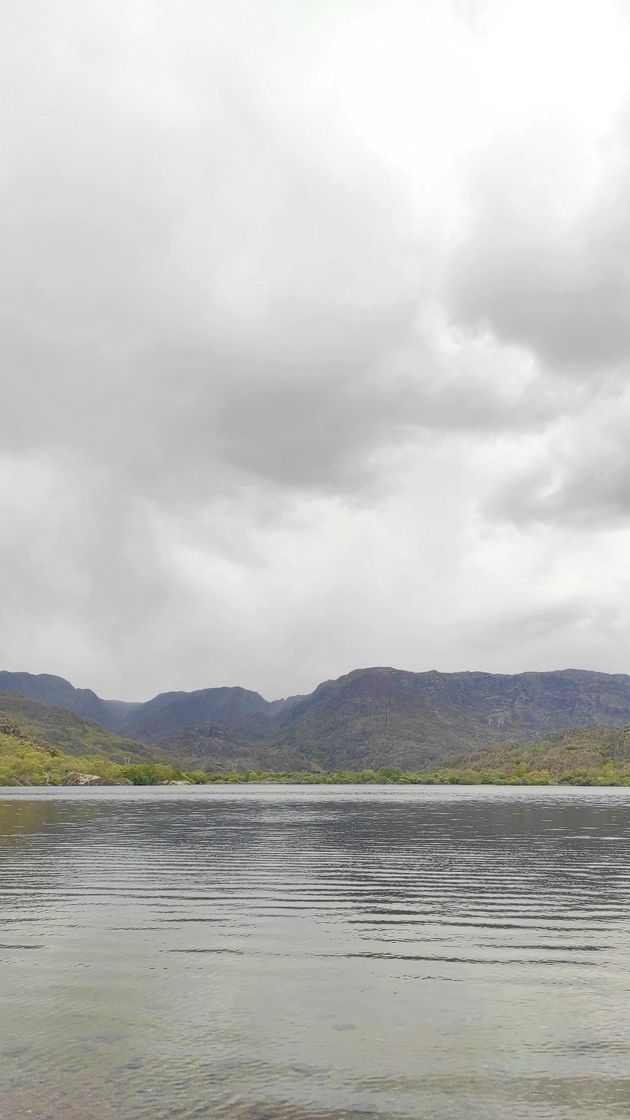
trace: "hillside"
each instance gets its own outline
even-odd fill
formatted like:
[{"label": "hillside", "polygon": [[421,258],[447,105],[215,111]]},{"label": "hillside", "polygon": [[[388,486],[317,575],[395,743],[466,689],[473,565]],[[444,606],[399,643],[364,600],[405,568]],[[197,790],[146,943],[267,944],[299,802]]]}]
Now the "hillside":
[{"label": "hillside", "polygon": [[198,772],[185,773],[166,762],[126,762],[122,764],[102,755],[94,754],[68,755],[39,736],[34,736],[18,725],[4,718],[0,723],[0,786],[72,786],[117,785],[193,784],[206,780],[206,776]]},{"label": "hillside", "polygon": [[630,724],[630,678],[575,670],[507,676],[478,673],[443,674],[436,672],[418,674],[392,669],[380,668],[357,671],[319,686],[312,695],[299,700],[279,723],[278,734],[280,741],[298,748],[310,759],[329,769],[341,767],[356,770],[394,764],[406,770],[421,769],[448,755],[472,751],[495,742],[517,742],[541,738],[553,731],[577,727],[592,728]]},{"label": "hillside", "polygon": [[[413,674],[401,674],[378,670],[355,674],[321,686],[312,696],[286,709],[275,740],[249,742],[214,722],[173,734],[164,741],[163,749],[121,737],[69,712],[0,691],[0,784],[62,782],[70,770],[90,771],[114,782],[123,779],[139,782],[181,777],[181,771],[203,770],[211,774],[299,774],[336,773],[365,780],[378,780],[376,773],[382,767],[398,768],[411,779],[435,782],[510,782],[594,784],[630,784],[630,726],[554,730],[536,739],[504,740],[473,746],[473,736],[480,726],[468,712],[469,737],[463,751],[458,741],[459,729],[448,723],[444,709],[430,711]],[[530,723],[538,716],[535,707],[526,714]],[[414,737],[416,727],[421,727],[425,738]],[[457,743],[456,751],[444,748],[446,743]]]},{"label": "hillside", "polygon": [[[356,670],[338,679],[322,683],[310,695],[270,702],[255,692],[235,686],[163,693],[144,703],[104,701],[89,689],[76,689],[61,677],[0,673],[0,686],[30,697],[54,696],[57,707],[83,713],[117,736],[123,752],[125,739],[135,741],[126,753],[137,753],[139,740],[186,764],[217,769],[375,770],[383,766],[397,766],[406,771],[424,770],[449,757],[478,751],[495,743],[541,740],[558,731],[620,727],[630,723],[630,676],[577,670],[509,675],[470,672],[446,674],[435,671],[420,673],[381,667]],[[94,726],[85,741],[93,741]],[[108,752],[115,748],[110,739]]]},{"label": "hillside", "polygon": [[72,684],[63,678],[48,674],[40,674],[36,675],[24,672],[13,673],[0,670],[0,690],[10,692],[46,705],[64,710],[111,730],[116,729],[124,713],[127,714],[127,709],[134,709],[136,705],[102,700],[90,689],[75,688]]},{"label": "hillside", "polygon": [[516,744],[498,744],[473,754],[448,761],[449,765],[440,767],[440,774],[446,775],[449,771],[458,773],[463,780],[482,781],[505,780],[528,780],[538,783],[609,784],[630,784],[630,727],[615,730],[607,729],[557,732],[541,741]]},{"label": "hillside", "polygon": [[154,748],[111,733],[94,723],[66,711],[15,695],[0,691],[0,727],[12,724],[17,725],[23,734],[35,743],[43,743],[69,755],[84,757],[104,757],[121,764],[128,759],[134,762],[147,762],[164,759],[162,753]]},{"label": "hillside", "polygon": [[188,728],[212,725],[227,729],[233,734],[247,741],[256,742],[270,737],[277,718],[278,708],[264,699],[257,693],[238,687],[222,687],[191,692],[170,692],[161,694],[141,705],[131,712],[122,712],[118,722],[119,727],[125,734],[151,742],[159,742]]},{"label": "hillside", "polygon": [[292,702],[282,700],[268,702],[257,693],[237,686],[209,688],[190,692],[176,691],[162,693],[145,702],[129,702],[103,699],[91,690],[76,688],[64,678],[47,674],[14,673],[2,671],[0,675],[0,695],[6,691],[73,713],[129,738],[149,742],[157,742],[174,733],[209,723],[219,724],[251,741],[269,738],[279,717]]},{"label": "hillside", "polygon": [[306,772],[319,770],[318,762],[310,759],[296,747],[282,742],[250,742],[240,739],[219,725],[207,724],[201,727],[188,729],[165,739],[162,745],[164,752],[176,764],[184,768],[202,767],[206,772],[245,772],[249,770],[265,772]]}]

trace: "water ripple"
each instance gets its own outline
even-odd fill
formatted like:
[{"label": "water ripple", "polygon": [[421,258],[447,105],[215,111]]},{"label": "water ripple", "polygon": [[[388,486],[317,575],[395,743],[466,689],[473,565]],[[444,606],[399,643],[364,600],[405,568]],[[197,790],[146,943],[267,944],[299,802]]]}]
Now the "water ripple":
[{"label": "water ripple", "polygon": [[0,1120],[191,1120],[356,1120],[360,1117],[450,1120],[621,1120],[630,1107],[630,791],[289,788],[9,791],[0,793],[0,953],[4,1015],[11,1032],[0,1045]]}]

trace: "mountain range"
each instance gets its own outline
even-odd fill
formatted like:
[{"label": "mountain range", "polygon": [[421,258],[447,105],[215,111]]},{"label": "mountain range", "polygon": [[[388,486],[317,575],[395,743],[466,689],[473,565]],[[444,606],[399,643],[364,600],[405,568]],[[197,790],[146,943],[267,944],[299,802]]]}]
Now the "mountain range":
[{"label": "mountain range", "polygon": [[574,669],[506,675],[477,672],[443,673],[436,671],[417,673],[385,667],[359,669],[319,685],[311,694],[269,702],[255,692],[237,686],[163,693],[143,703],[104,700],[91,690],[76,688],[63,678],[46,674],[0,672],[0,691],[73,714],[119,737],[118,748],[133,754],[133,744],[147,746],[185,766],[198,766],[210,771],[226,769],[304,770],[373,769],[385,765],[411,770],[426,769],[451,756],[470,754],[495,744],[540,740],[554,732],[570,729],[618,728],[630,723],[630,676]]}]

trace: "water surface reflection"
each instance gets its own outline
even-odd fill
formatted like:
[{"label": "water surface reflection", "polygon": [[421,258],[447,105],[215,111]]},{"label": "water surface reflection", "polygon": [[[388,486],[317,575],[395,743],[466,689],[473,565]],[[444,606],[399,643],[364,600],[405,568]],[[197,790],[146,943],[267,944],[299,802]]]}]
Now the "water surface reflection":
[{"label": "water surface reflection", "polygon": [[34,1120],[176,1120],[197,1117],[237,1120],[339,1120],[362,1117],[502,1120],[509,1118],[626,1118],[630,1110],[630,911],[630,791],[501,789],[224,787],[211,789],[0,791],[0,948],[3,1032],[0,1047],[0,1118],[29,1116]]}]

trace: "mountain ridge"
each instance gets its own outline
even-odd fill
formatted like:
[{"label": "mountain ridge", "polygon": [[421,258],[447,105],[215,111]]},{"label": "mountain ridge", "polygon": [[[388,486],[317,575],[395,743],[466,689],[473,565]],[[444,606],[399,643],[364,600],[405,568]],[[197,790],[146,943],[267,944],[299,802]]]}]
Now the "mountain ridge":
[{"label": "mountain ridge", "polygon": [[432,765],[446,757],[474,752],[501,742],[536,741],[554,732],[577,728],[611,728],[630,724],[630,676],[578,669],[495,675],[476,670],[445,674],[433,669],[421,673],[374,665],[320,683],[311,693],[268,702],[259,693],[237,686],[163,692],[145,702],[106,701],[89,689],[77,689],[63,678],[54,675],[0,672],[0,692],[8,691],[69,711],[125,738],[151,745],[187,764],[262,767],[270,762],[281,767],[359,770],[393,764],[409,771]]}]

